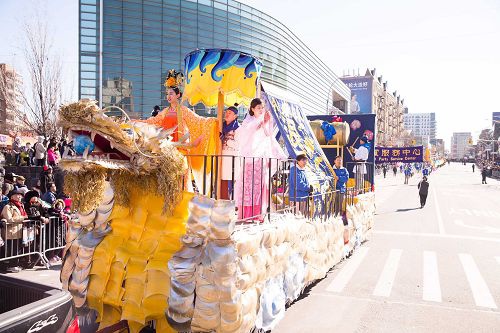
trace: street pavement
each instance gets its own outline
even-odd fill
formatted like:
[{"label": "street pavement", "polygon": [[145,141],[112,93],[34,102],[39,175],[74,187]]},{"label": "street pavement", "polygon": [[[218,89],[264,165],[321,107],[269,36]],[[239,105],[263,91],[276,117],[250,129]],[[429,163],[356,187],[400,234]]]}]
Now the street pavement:
[{"label": "street pavement", "polygon": [[42,266],[37,266],[31,269],[27,269],[23,270],[18,273],[4,273],[0,275],[5,275],[16,278],[34,282],[50,286],[56,288],[62,288],[62,285],[60,281],[60,273],[61,265],[55,265],[48,269]]},{"label": "street pavement", "polygon": [[[373,332],[500,332],[500,181],[488,179],[488,185],[481,185],[480,172],[472,173],[471,165],[451,164],[433,173],[430,177],[430,189],[426,207],[420,209],[417,185],[421,175],[414,176],[408,185],[404,185],[402,174],[394,177],[388,172],[386,180],[377,175],[376,184],[377,211],[374,230],[371,239],[358,248],[353,256],[337,265],[326,277],[308,290],[306,294],[288,308],[284,318],[272,333]],[[11,275],[16,277],[60,287],[58,266],[51,270],[39,268]]]},{"label": "street pavement", "polygon": [[415,175],[406,186],[401,174],[395,177],[389,172],[386,179],[380,176],[376,177],[376,194],[377,210],[372,238],[359,247],[353,256],[337,265],[325,278],[308,290],[307,295],[294,303],[287,310],[284,318],[272,332],[277,333],[310,332],[500,332],[500,181],[488,179],[488,185],[482,185],[480,172],[472,172],[471,164],[464,165],[453,163],[440,168],[429,177],[430,187],[426,206],[420,210],[417,184],[422,175]]}]

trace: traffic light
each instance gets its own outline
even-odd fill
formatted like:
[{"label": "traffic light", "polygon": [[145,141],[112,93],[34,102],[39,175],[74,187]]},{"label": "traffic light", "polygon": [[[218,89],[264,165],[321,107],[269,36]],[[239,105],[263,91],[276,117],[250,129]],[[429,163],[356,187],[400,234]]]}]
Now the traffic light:
[{"label": "traffic light", "polygon": [[473,145],[473,140],[471,136],[468,140],[468,144],[471,145]]}]

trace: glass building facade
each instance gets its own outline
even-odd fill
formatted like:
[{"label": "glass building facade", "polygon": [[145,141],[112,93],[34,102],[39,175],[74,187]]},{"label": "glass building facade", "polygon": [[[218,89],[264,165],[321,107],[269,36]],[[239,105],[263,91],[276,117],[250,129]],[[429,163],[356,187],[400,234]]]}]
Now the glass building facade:
[{"label": "glass building facade", "polygon": [[249,53],[260,58],[264,64],[261,79],[286,90],[297,96],[306,114],[323,114],[327,112],[327,104],[334,105],[342,111],[348,110],[350,91],[330,69],[302,42],[283,24],[261,11],[232,0],[79,0],[79,44],[80,48],[79,71],[79,97],[99,100],[102,106],[117,105],[124,109],[133,117],[144,118],[149,116],[154,105],[166,106],[165,93],[163,83],[169,69],[184,70],[184,56],[197,48],[228,48]]}]

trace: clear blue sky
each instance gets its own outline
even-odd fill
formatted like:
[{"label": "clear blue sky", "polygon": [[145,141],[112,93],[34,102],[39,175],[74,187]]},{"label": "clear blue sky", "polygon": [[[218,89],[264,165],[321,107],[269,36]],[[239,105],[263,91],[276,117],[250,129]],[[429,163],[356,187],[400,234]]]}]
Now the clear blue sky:
[{"label": "clear blue sky", "polygon": [[[377,68],[377,73],[389,82],[390,91],[396,90],[404,99],[411,112],[436,112],[438,123],[438,136],[444,139],[448,145],[453,131],[470,131],[477,135],[481,129],[491,125],[491,112],[500,110],[499,104],[495,99],[500,93],[500,0],[382,0],[378,1],[368,0],[296,0],[292,1],[276,0],[249,0],[243,2],[263,11],[284,23],[339,75],[348,70],[359,69],[362,74],[366,68]],[[76,98],[77,84],[78,0],[0,0],[0,62],[12,63],[16,66],[22,66],[20,54],[15,47],[20,31],[20,24],[36,3],[46,7],[46,15],[52,27],[55,48],[64,58],[66,89],[66,96]]]}]

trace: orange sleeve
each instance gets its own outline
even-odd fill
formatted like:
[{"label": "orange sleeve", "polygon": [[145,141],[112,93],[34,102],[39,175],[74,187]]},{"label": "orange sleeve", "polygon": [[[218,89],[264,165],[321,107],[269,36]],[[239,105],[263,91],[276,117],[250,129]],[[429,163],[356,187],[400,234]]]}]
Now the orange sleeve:
[{"label": "orange sleeve", "polygon": [[[187,107],[183,106],[182,109],[182,118],[185,125],[188,129],[190,134],[190,141],[192,142],[202,135],[204,136],[204,140],[196,147],[189,148],[189,155],[215,155],[217,148],[217,140],[219,140],[218,129],[218,123],[216,118],[208,117],[203,117],[198,115]],[[193,158],[191,162],[193,170],[199,170],[203,167],[202,158]]]},{"label": "orange sleeve", "polygon": [[169,109],[165,108],[154,117],[151,117],[145,120],[140,121],[143,122],[161,127],[163,127],[163,121],[168,110]]}]

